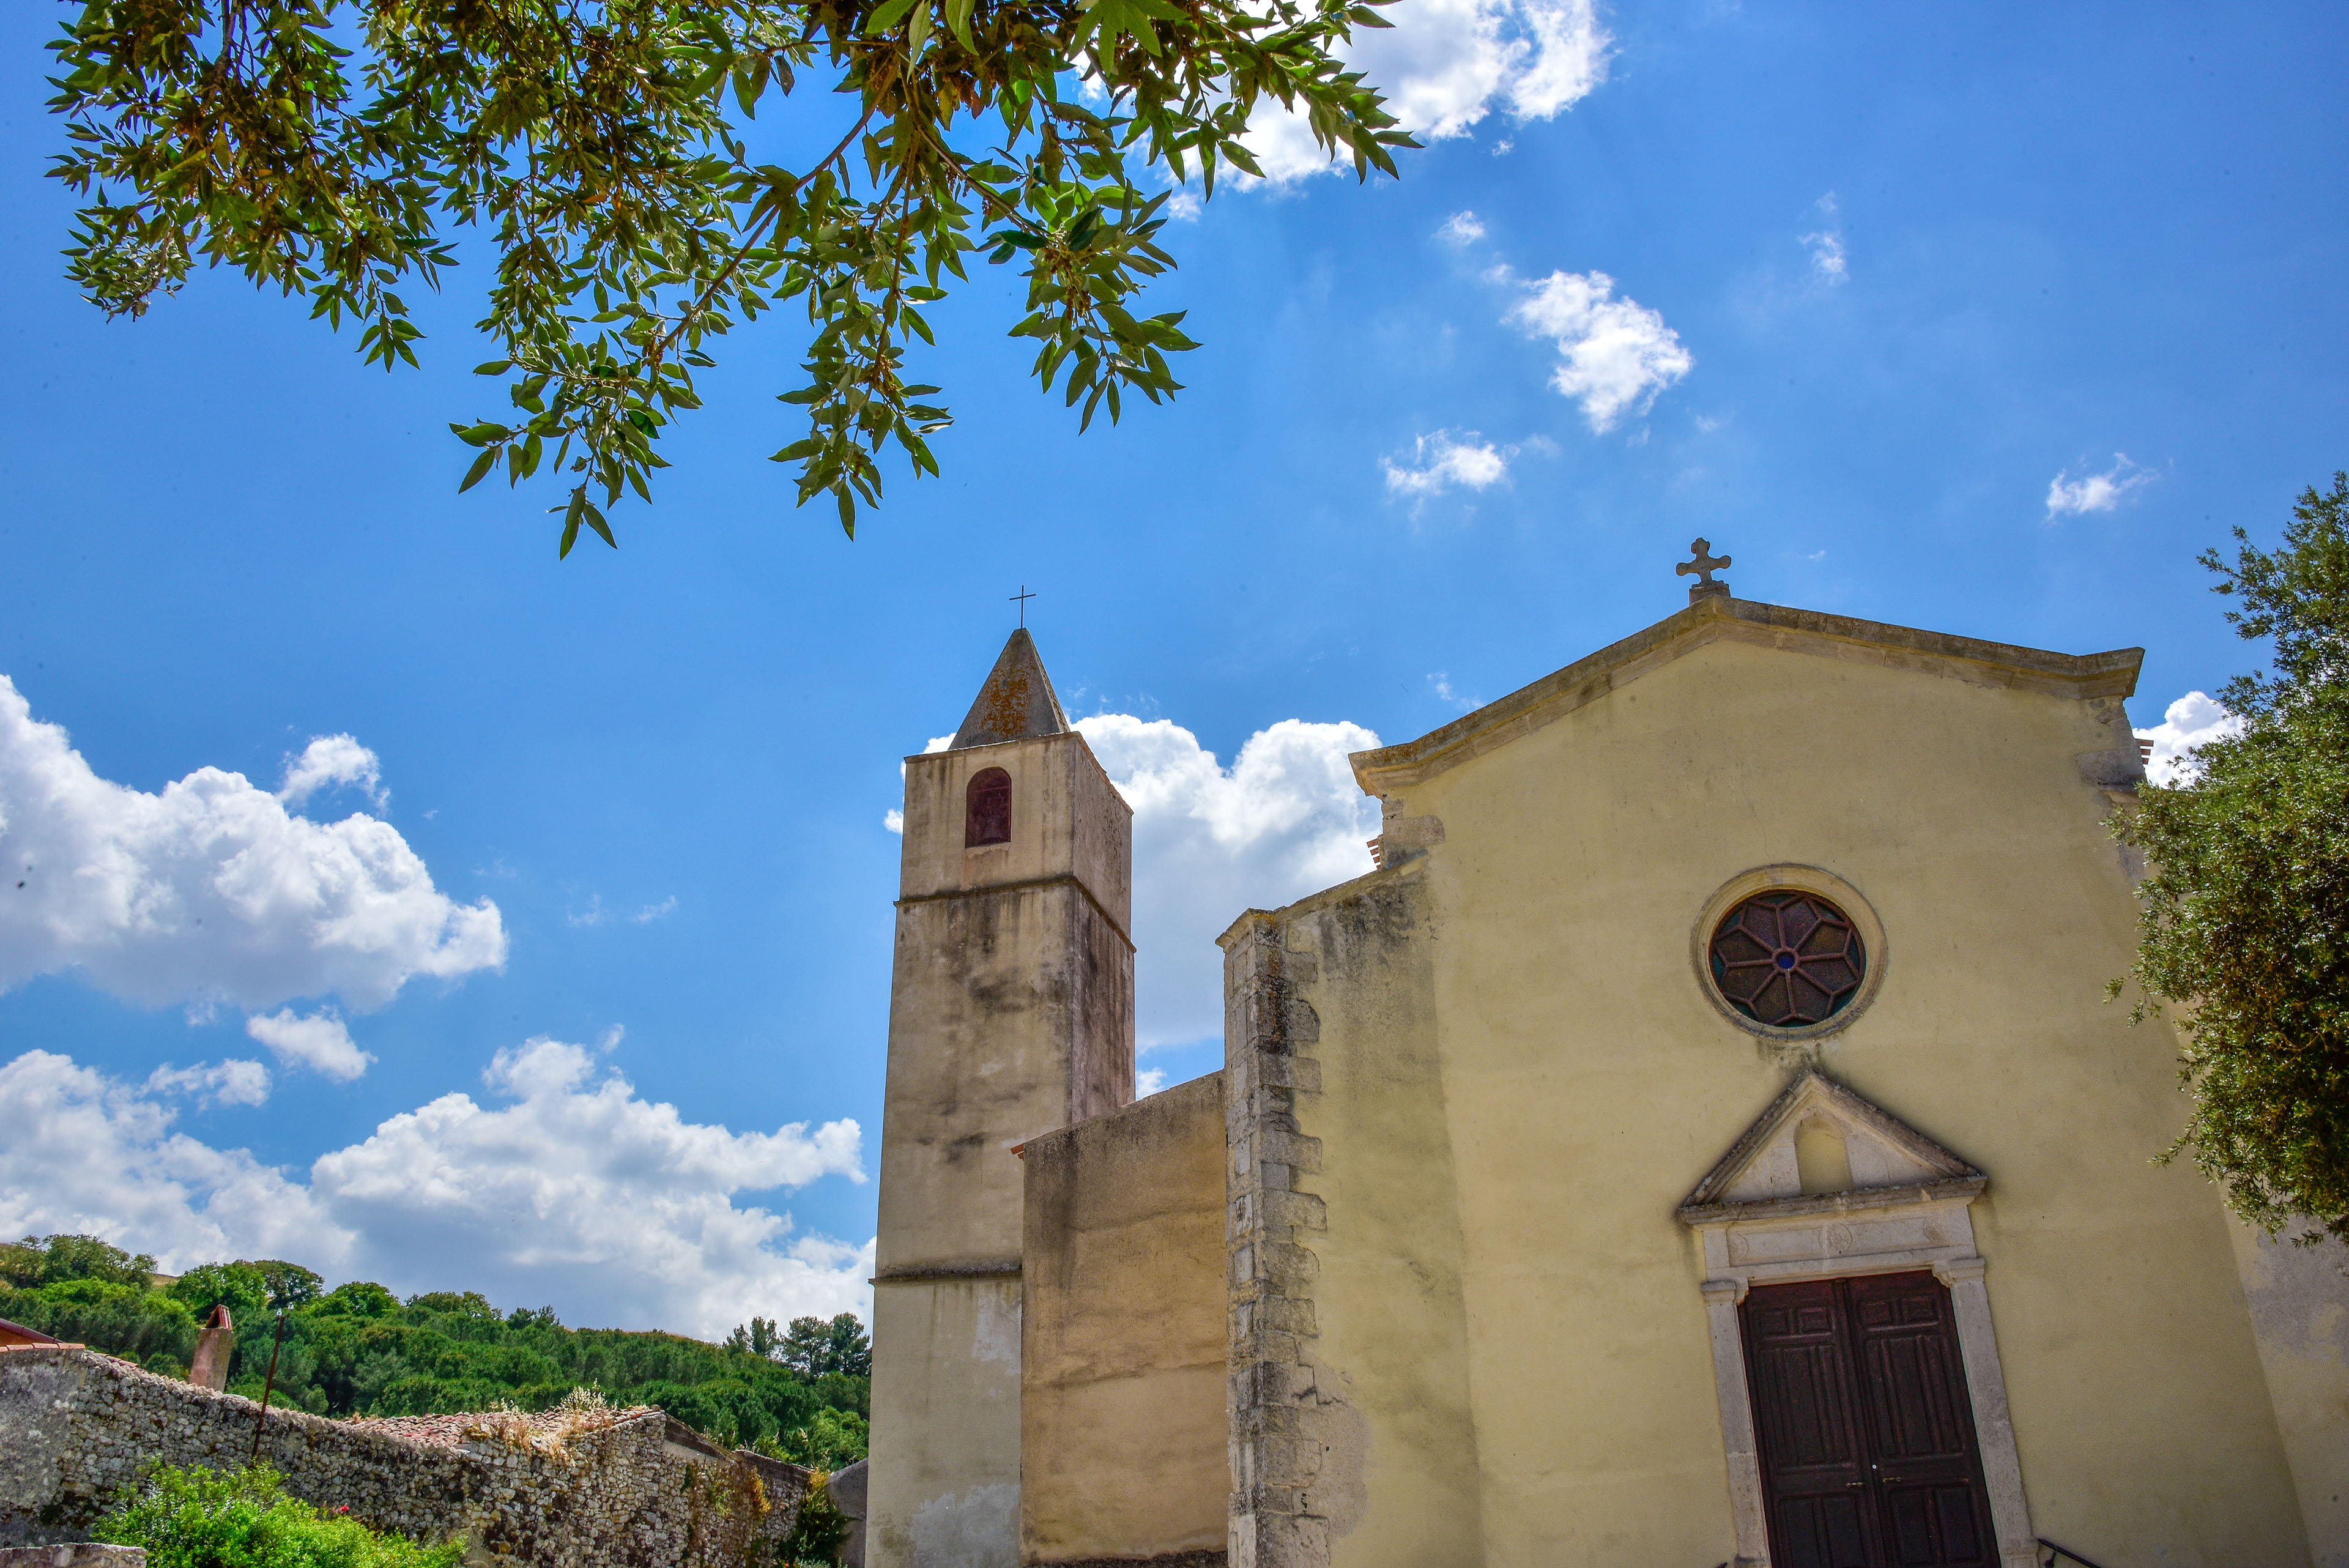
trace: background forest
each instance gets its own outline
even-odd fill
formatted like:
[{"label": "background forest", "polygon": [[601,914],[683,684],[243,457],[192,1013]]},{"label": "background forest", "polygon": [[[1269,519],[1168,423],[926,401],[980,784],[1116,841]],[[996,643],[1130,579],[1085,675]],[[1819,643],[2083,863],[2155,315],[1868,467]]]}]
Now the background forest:
[{"label": "background forest", "polygon": [[757,1317],[719,1345],[669,1334],[566,1328],[549,1307],[501,1313],[479,1293],[432,1292],[400,1300],[380,1284],[355,1281],[326,1292],[316,1272],[275,1259],[207,1264],[173,1278],[154,1273],[154,1261],[85,1235],[56,1235],[0,1247],[0,1317],[177,1377],[186,1376],[201,1325],[216,1303],[229,1307],[236,1333],[228,1390],[257,1399],[263,1392],[281,1309],[286,1327],[277,1357],[272,1404],[331,1417],[424,1414],[551,1406],[577,1386],[598,1389],[615,1405],[654,1405],[715,1439],[828,1470],[865,1455],[871,1352],[864,1328],[853,1314],[794,1320],[787,1328]]}]

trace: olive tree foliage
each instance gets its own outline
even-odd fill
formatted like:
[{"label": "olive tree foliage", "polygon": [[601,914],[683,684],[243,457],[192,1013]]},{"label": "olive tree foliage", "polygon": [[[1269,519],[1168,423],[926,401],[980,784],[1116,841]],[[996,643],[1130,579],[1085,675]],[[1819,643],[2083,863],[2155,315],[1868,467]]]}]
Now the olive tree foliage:
[{"label": "olive tree foliage", "polygon": [[2272,1234],[2291,1225],[2306,1242],[2328,1233],[2349,1240],[2349,476],[2335,474],[2331,492],[2305,491],[2277,551],[2256,549],[2239,527],[2234,563],[2208,551],[2201,562],[2222,577],[2215,589],[2239,604],[2227,616],[2245,639],[2271,640],[2271,673],[2233,680],[2220,700],[2244,721],[2240,734],[2197,748],[2198,776],[2172,788],[2145,787],[2137,811],[2116,829],[2147,855],[2153,871],[2140,887],[2140,947],[2132,970],[2145,994],[2137,1018],[2173,1005],[2184,1044],[2180,1083],[2193,1099],[2190,1120],[2169,1155],[2184,1150],[2224,1189],[2235,1212]]},{"label": "olive tree foliage", "polygon": [[[564,476],[563,554],[585,525],[614,543],[603,509],[631,489],[647,499],[658,438],[688,410],[721,337],[773,310],[802,309],[810,329],[797,385],[781,395],[807,417],[806,432],[772,455],[797,467],[799,503],[829,492],[845,530],[881,495],[880,454],[894,441],[917,473],[937,472],[927,439],[951,421],[935,387],[911,380],[907,352],[971,254],[1020,270],[1027,312],[1009,330],[1038,344],[1031,373],[1091,420],[1134,391],[1155,402],[1178,391],[1167,356],[1192,348],[1177,312],[1137,317],[1136,295],[1169,267],[1162,172],[1213,189],[1219,169],[1257,171],[1242,137],[1253,114],[1274,103],[1301,114],[1320,143],[1365,178],[1413,143],[1335,52],[1389,0],[86,0],[51,45],[68,145],[52,172],[86,199],[67,255],[71,278],[110,316],[136,316],[181,286],[199,259],[308,302],[313,318],[357,324],[367,362],[415,364],[416,327],[399,288],[440,286],[470,227],[495,254],[482,331],[499,346],[479,374],[502,381],[509,409],[450,427],[477,454],[462,488],[501,469],[512,484],[543,471]],[[837,140],[798,167],[760,161],[747,143],[761,103],[809,92],[835,94]]]}]

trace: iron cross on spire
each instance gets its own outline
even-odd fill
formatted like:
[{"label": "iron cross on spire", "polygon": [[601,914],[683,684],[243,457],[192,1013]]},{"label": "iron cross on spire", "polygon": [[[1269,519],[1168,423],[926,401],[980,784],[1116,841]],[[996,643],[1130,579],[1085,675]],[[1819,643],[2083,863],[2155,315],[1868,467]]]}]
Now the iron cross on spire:
[{"label": "iron cross on spire", "polygon": [[1025,601],[1038,596],[1025,589],[1023,582],[1020,593],[1009,597],[1019,604],[1019,625],[1024,629],[1024,619]]},{"label": "iron cross on spire", "polygon": [[1702,536],[1693,540],[1691,546],[1694,559],[1675,565],[1676,575],[1694,575],[1700,579],[1690,587],[1690,599],[1692,604],[1701,598],[1710,597],[1729,597],[1729,585],[1713,581],[1712,575],[1714,571],[1727,569],[1732,564],[1732,556],[1711,556],[1709,542]]}]

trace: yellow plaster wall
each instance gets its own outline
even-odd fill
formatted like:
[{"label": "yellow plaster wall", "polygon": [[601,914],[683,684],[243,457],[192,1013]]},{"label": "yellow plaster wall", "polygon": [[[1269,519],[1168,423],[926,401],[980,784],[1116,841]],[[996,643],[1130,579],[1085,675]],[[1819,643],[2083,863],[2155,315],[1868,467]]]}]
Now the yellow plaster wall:
[{"label": "yellow plaster wall", "polygon": [[1457,1179],[1430,978],[1440,938],[1431,924],[1421,867],[1375,874],[1292,909],[1286,930],[1286,976],[1311,1013],[1291,1024],[1312,1034],[1294,1049],[1319,1065],[1319,1092],[1295,1096],[1300,1132],[1321,1139],[1319,1167],[1297,1184],[1326,1202],[1329,1228],[1301,1237],[1313,1254],[1311,1371],[1297,1390],[1308,1440],[1320,1447],[1305,1504],[1329,1532],[1333,1561],[1428,1568],[1469,1568],[1486,1560],[1477,1470],[1490,1457],[1472,1415]]},{"label": "yellow plaster wall", "polygon": [[1225,1436],[1224,1106],[1220,1074],[1171,1088],[1112,1114],[1031,1141],[1025,1149],[1021,1431],[1021,1560],[1030,1564],[1221,1550],[1225,1542],[1228,1487]]},{"label": "yellow plaster wall", "polygon": [[[2101,1001],[2133,946],[2133,905],[2121,857],[2100,823],[2112,806],[2079,761],[2129,743],[2118,703],[1890,666],[1847,647],[1832,657],[1728,639],[1697,648],[1386,801],[1390,817],[1439,818],[1442,840],[1408,868],[1426,891],[1401,951],[1295,981],[1321,1020],[1322,1093],[1297,1096],[1299,1130],[1321,1139],[1328,1231],[1315,1238],[1319,1359],[1363,1417],[1364,1474],[1405,1487],[1442,1428],[1475,1455],[1475,1477],[1438,1490],[1452,1518],[1474,1516],[1494,1564],[1717,1563],[1734,1551],[1696,1251],[1673,1208],[1782,1087],[1791,1062],[1711,1006],[1692,961],[1692,924],[1710,894],[1744,870],[1782,861],[1822,866],[1861,889],[1883,922],[1882,985],[1867,1012],[1816,1050],[1824,1069],[1990,1174],[1973,1216],[2036,1530],[2105,1562],[2286,1566],[2309,1559],[2217,1194],[2189,1168],[2150,1166],[2182,1121],[2171,1036]],[[1331,1533],[1330,1562],[1347,1567],[1462,1560],[1462,1550],[1415,1538],[1378,1483],[1359,1525]],[[1392,871],[1288,910],[1290,950],[1327,947],[1316,935]],[[1397,1367],[1428,1356],[1462,1362],[1473,1432]],[[1440,1325],[1456,1314],[1464,1347],[1454,1351]]]}]

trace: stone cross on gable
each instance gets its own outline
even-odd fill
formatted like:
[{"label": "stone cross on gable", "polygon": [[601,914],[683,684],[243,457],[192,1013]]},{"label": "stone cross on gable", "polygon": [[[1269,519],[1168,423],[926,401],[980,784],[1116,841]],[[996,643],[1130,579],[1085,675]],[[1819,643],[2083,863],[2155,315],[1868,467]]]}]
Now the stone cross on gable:
[{"label": "stone cross on gable", "polygon": [[1699,580],[1691,586],[1689,592],[1691,604],[1708,597],[1729,597],[1731,590],[1727,584],[1713,581],[1712,575],[1714,571],[1729,568],[1733,558],[1725,555],[1717,557],[1710,555],[1709,542],[1702,536],[1693,540],[1691,546],[1694,559],[1675,565],[1676,575],[1695,575]]}]

